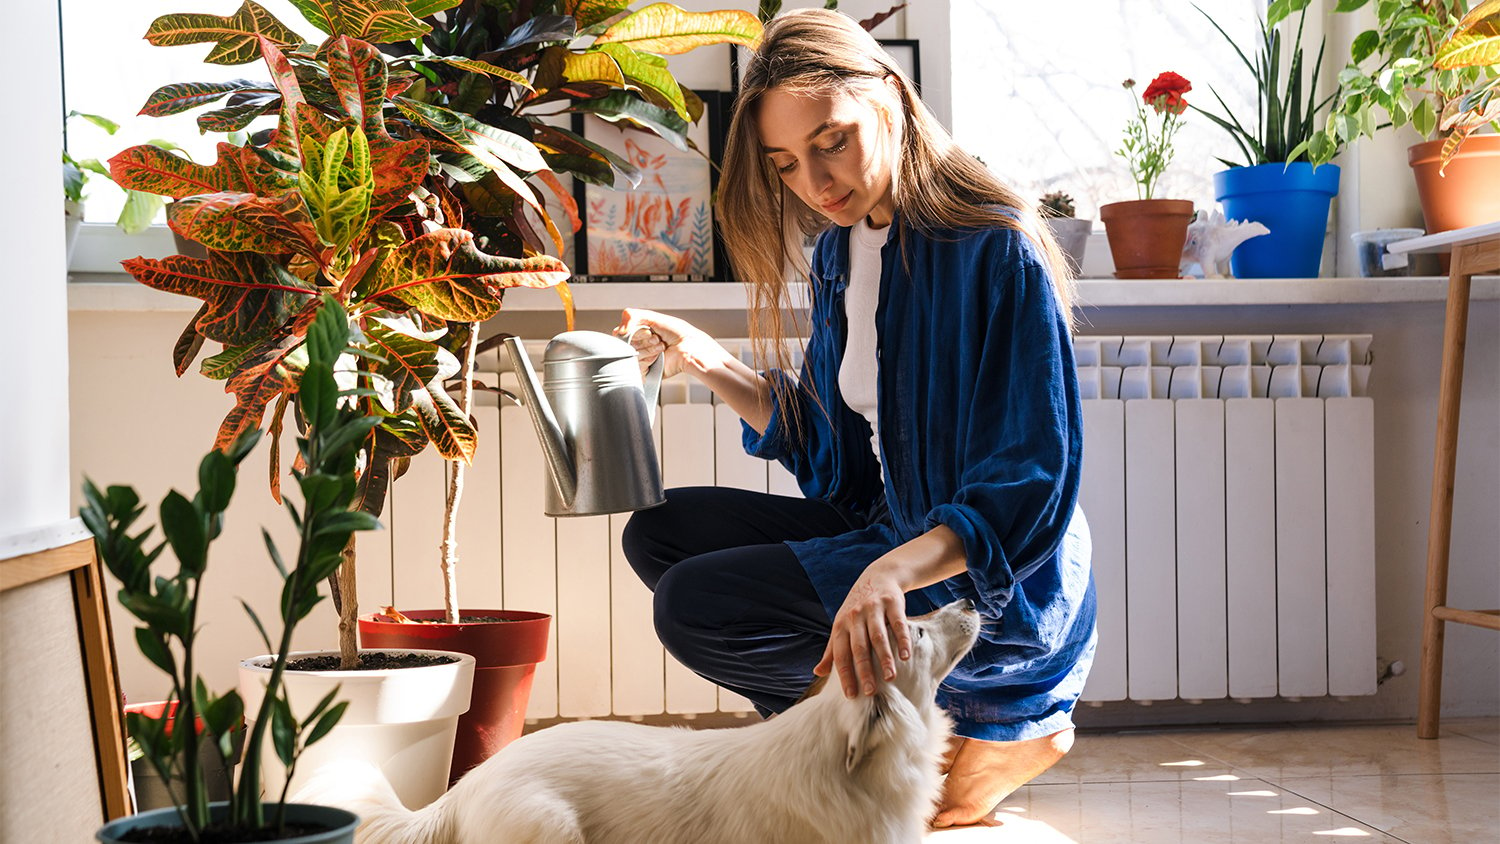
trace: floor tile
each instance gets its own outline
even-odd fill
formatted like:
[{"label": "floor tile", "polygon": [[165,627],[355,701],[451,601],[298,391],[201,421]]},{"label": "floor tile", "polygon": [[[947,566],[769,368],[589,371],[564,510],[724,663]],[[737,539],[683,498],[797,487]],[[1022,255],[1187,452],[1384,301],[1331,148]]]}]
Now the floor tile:
[{"label": "floor tile", "polygon": [[1151,732],[1128,732],[1103,734],[1084,733],[1077,735],[1073,749],[1056,765],[1032,783],[1037,785],[1145,781],[1181,781],[1230,773],[1230,766],[1219,760],[1205,759],[1194,755],[1167,734]]},{"label": "floor tile", "polygon": [[1302,726],[1279,730],[1243,729],[1172,734],[1172,739],[1203,758],[1232,766],[1237,772],[1276,782],[1289,777],[1461,773],[1500,773],[1500,745],[1450,732],[1436,740],[1419,740],[1412,724],[1380,726]]},{"label": "floor tile", "polygon": [[1331,806],[1373,827],[1410,842],[1472,842],[1494,840],[1500,827],[1500,774],[1444,774],[1359,777],[1325,777],[1283,780],[1280,784],[1283,789],[1325,806]]},{"label": "floor tile", "polygon": [[1445,718],[1440,721],[1440,735],[1451,733],[1462,735],[1495,744],[1500,744],[1500,718]]},{"label": "floor tile", "polygon": [[1394,842],[1399,840],[1349,816],[1260,780],[1244,779],[1233,781],[1137,782],[1028,785],[1003,802],[997,814],[998,825],[934,832],[925,839],[932,844],[1004,844],[1008,842],[1115,844],[1186,842],[1193,844],[1303,842],[1352,838],[1364,841]]}]

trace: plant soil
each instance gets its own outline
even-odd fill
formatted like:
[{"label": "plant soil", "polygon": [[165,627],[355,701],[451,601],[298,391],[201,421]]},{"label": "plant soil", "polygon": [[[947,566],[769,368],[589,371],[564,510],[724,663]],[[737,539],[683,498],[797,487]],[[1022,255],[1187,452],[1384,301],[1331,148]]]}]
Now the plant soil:
[{"label": "plant soil", "polygon": [[[439,656],[426,654],[404,653],[361,652],[358,667],[349,670],[378,670],[414,668],[448,664],[459,661],[459,657]],[[325,671],[340,670],[340,658],[336,655],[322,655],[291,660],[287,666],[288,670],[297,671]]]},{"label": "plant soil", "polygon": [[[244,844],[284,840],[328,831],[330,827],[322,824],[286,823],[279,834],[272,828],[256,829],[211,825],[204,828],[198,844]],[[188,831],[179,826],[153,826],[133,829],[123,834],[119,840],[130,842],[147,842],[151,844],[192,844],[193,840]],[[274,810],[268,806],[268,812]]]}]

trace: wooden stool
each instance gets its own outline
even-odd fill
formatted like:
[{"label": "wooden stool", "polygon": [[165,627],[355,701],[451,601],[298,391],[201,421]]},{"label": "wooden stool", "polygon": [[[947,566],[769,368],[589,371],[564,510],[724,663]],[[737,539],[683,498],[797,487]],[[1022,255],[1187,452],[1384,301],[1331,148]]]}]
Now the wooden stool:
[{"label": "wooden stool", "polygon": [[1387,249],[1394,255],[1451,251],[1450,272],[1445,314],[1436,439],[1429,519],[1418,720],[1418,738],[1438,738],[1441,695],[1445,624],[1451,621],[1500,631],[1500,610],[1467,610],[1447,606],[1447,596],[1457,442],[1471,279],[1473,275],[1500,272],[1500,221],[1393,243]]}]

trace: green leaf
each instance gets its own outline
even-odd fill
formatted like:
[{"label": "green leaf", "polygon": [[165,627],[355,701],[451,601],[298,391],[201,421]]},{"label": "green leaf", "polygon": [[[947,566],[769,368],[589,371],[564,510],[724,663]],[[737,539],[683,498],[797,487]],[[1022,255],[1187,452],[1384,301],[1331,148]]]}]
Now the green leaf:
[{"label": "green leaf", "polygon": [[322,242],[339,250],[345,250],[362,235],[367,224],[374,187],[369,148],[364,132],[356,128],[351,132],[341,128],[332,133],[325,145],[310,137],[302,138],[302,169],[299,179],[300,190]]},{"label": "green leaf", "polygon": [[119,129],[119,125],[114,121],[100,115],[70,110],[66,116],[65,120],[77,117],[82,119],[96,126],[111,135],[115,134]]},{"label": "green leaf", "polygon": [[201,505],[206,513],[221,513],[226,510],[231,499],[236,485],[236,473],[235,468],[229,457],[222,452],[215,450],[207,453],[200,462],[198,472]]},{"label": "green leaf", "polygon": [[[243,599],[239,599],[242,606],[251,619],[262,639],[263,645],[267,653],[275,652],[275,648],[267,631],[260,619],[251,606]],[[282,571],[282,578],[286,577],[285,571]]]},{"label": "green leaf", "polygon": [[243,90],[269,91],[265,83],[242,79],[236,79],[224,82],[190,83],[172,83],[159,88],[149,96],[139,113],[143,116],[161,117],[181,113],[202,105],[219,100],[231,93]]},{"label": "green leaf", "polygon": [[263,159],[259,148],[238,147],[227,143],[219,143],[216,163],[206,167],[149,143],[125,149],[110,160],[110,175],[124,189],[137,190],[178,199],[200,194],[220,192],[241,192],[271,195],[291,187],[294,183],[289,173],[278,169]]},{"label": "green leaf", "polygon": [[1425,138],[1430,138],[1437,125],[1437,114],[1430,98],[1422,97],[1411,114],[1411,122],[1415,130]]},{"label": "green leaf", "polygon": [[[346,536],[350,533],[380,529],[380,524],[376,517],[368,513],[357,510],[351,510],[331,514],[325,519],[320,520],[313,532],[313,536]],[[337,543],[341,547],[344,541]]]},{"label": "green leaf", "polygon": [[527,90],[534,90],[531,82],[522,74],[484,61],[458,56],[414,56],[410,58],[414,61],[443,64],[476,74],[481,74],[503,79]]},{"label": "green leaf", "polygon": [[229,133],[243,130],[257,118],[278,111],[280,104],[279,97],[272,96],[254,99],[202,114],[195,120],[200,132],[216,132]]},{"label": "green leaf", "polygon": [[649,54],[639,53],[627,45],[611,43],[594,48],[609,55],[618,65],[621,71],[628,80],[643,88],[655,93],[668,103],[685,120],[689,120],[686,101],[680,87],[670,71],[664,67],[647,60]]},{"label": "green leaf", "polygon": [[511,287],[549,287],[568,278],[570,271],[560,260],[545,255],[522,259],[489,255],[481,252],[474,246],[472,234],[464,230],[444,229],[423,235],[391,251],[372,281],[370,299],[392,296],[428,315],[447,320],[473,322],[487,319],[499,310],[501,291]]},{"label": "green leaf", "polygon": [[350,326],[348,315],[338,300],[330,295],[326,295],[321,298],[318,310],[308,330],[307,337],[307,349],[310,362],[323,364],[331,370],[348,347],[350,338]]},{"label": "green leaf", "polygon": [[159,47],[211,42],[216,45],[204,60],[211,64],[234,65],[253,61],[261,56],[258,38],[263,37],[274,43],[283,45],[300,43],[301,39],[253,0],[246,0],[233,15],[227,17],[198,13],[171,14],[159,17],[152,23],[145,37],[148,42]]},{"label": "green leaf", "polygon": [[690,151],[685,138],[689,124],[674,112],[645,102],[628,92],[617,92],[608,96],[575,103],[570,110],[595,114],[601,118],[611,122],[617,122],[624,119],[632,120],[655,131],[660,137],[681,151]]},{"label": "green leaf", "polygon": [[160,196],[139,191],[127,191],[126,201],[117,221],[118,227],[127,234],[137,234],[144,231],[148,228],[165,205],[165,200]]},{"label": "green leaf", "polygon": [[756,16],[741,10],[726,10],[703,12],[688,12],[669,3],[656,3],[645,7],[613,24],[594,41],[595,46],[610,43],[623,44],[637,50],[660,54],[680,54],[705,45],[725,43],[737,44],[754,49],[758,44],[763,29]]},{"label": "green leaf", "polygon": [[1379,44],[1379,33],[1374,30],[1366,30],[1357,35],[1351,45],[1351,61],[1355,64],[1362,62],[1376,51]]},{"label": "green leaf", "polygon": [[284,766],[292,766],[296,755],[296,723],[284,694],[273,699],[271,729],[274,748],[278,757]]},{"label": "green leaf", "polygon": [[319,718],[309,734],[305,743],[309,746],[320,740],[328,734],[340,720],[349,706],[348,702],[340,702]]},{"label": "green leaf", "polygon": [[200,374],[214,380],[224,380],[230,377],[237,369],[240,364],[255,351],[256,347],[252,345],[242,345],[244,346],[227,347],[220,353],[205,359],[200,365]]},{"label": "green leaf", "polygon": [[447,460],[462,460],[466,463],[471,463],[477,446],[477,431],[470,419],[447,393],[440,382],[435,381],[426,385],[425,389],[414,392],[412,397],[420,422],[432,443],[442,457]]},{"label": "green leaf", "polygon": [[[177,233],[210,249],[225,252],[251,252],[265,254],[276,254],[300,251],[317,255],[317,251],[304,241],[312,234],[310,222],[305,213],[296,216],[302,210],[300,197],[292,193],[279,197],[279,204],[273,205],[264,198],[250,193],[217,192],[185,197],[174,202],[167,208],[168,224]],[[298,222],[307,227],[307,232],[298,230]]]},{"label": "green leaf", "polygon": [[1337,12],[1349,12],[1357,10],[1367,4],[1370,0],[1338,0],[1335,10]]},{"label": "green leaf", "polygon": [[482,161],[496,171],[503,170],[502,162],[527,173],[535,172],[546,169],[546,164],[534,143],[516,134],[481,123],[470,116],[406,98],[397,98],[397,107],[420,126],[446,139]]},{"label": "green leaf", "polygon": [[631,0],[563,0],[559,5],[562,12],[575,18],[578,28],[588,28],[600,23],[628,9]]},{"label": "green leaf", "polygon": [[463,0],[404,0],[408,13],[417,18],[425,18],[459,5]]},{"label": "green leaf", "polygon": [[381,353],[385,361],[370,368],[373,372],[386,380],[390,394],[387,410],[398,414],[411,405],[413,392],[424,389],[426,384],[439,376],[439,356],[444,353],[453,365],[447,376],[457,372],[457,359],[426,338],[412,335],[378,321],[365,331],[368,342]]},{"label": "green leaf", "polygon": [[311,24],[326,33],[337,36],[348,36],[375,43],[388,43],[419,38],[431,32],[431,27],[417,19],[402,0],[290,0],[303,14]]},{"label": "green leaf", "polygon": [[197,576],[205,566],[208,543],[206,526],[203,516],[189,500],[173,489],[164,498],[160,506],[161,527],[184,571],[192,576]]},{"label": "green leaf", "polygon": [[152,664],[171,675],[176,675],[175,661],[162,635],[154,630],[146,628],[136,628],[134,632],[137,645],[142,655],[148,659]]},{"label": "green leaf", "polygon": [[298,407],[309,427],[319,428],[330,423],[336,414],[337,390],[331,367],[327,363],[320,361],[313,361],[308,363],[302,374],[298,389]]}]

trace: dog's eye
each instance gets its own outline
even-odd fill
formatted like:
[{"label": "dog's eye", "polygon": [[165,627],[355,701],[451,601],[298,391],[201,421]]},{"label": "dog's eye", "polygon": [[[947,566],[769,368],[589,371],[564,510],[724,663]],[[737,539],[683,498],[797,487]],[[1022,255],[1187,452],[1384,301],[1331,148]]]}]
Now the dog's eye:
[{"label": "dog's eye", "polygon": [[916,637],[919,639],[924,638],[926,634],[925,629],[919,627],[915,629],[916,633]]}]

